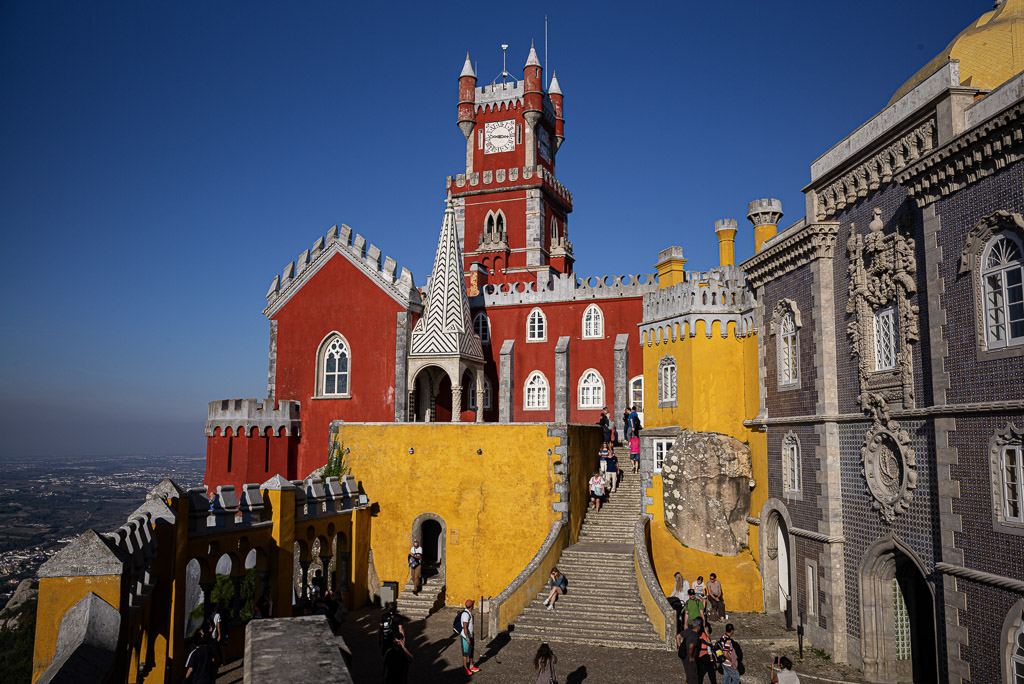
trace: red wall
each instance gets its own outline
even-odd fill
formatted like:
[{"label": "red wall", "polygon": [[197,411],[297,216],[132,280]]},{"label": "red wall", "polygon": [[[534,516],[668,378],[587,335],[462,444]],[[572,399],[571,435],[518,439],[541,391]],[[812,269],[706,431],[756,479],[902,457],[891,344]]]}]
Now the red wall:
[{"label": "red wall", "polygon": [[254,432],[252,436],[234,435],[229,427],[222,436],[218,427],[215,436],[207,438],[207,457],[204,483],[212,493],[218,485],[234,485],[236,493],[240,497],[243,484],[250,483],[261,484],[278,473],[289,479],[297,479],[303,476],[296,472],[300,438],[285,436],[282,429],[277,436],[270,427],[263,436]]},{"label": "red wall", "polygon": [[[394,421],[395,344],[396,314],[405,309],[362,271],[337,253],[300,289],[274,318],[278,323],[277,337],[276,398],[301,401],[302,439],[298,454],[297,477],[304,477],[312,470],[326,463],[329,425],[332,420],[361,421]],[[314,399],[317,357],[322,340],[334,330],[345,337],[351,348],[350,379],[351,399]]]}]

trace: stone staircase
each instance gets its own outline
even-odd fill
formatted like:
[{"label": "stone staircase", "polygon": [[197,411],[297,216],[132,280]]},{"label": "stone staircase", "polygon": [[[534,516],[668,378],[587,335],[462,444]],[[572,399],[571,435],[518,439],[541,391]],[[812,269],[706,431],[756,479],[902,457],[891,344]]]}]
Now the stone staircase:
[{"label": "stone staircase", "polygon": [[417,596],[413,594],[413,585],[411,581],[407,582],[397,602],[397,609],[399,614],[407,619],[414,620],[425,619],[444,604],[445,585],[439,572],[423,578],[421,582],[421,590]]},{"label": "stone staircase", "polygon": [[567,594],[559,598],[551,612],[542,605],[550,590],[548,583],[517,620],[511,638],[655,650],[665,649],[643,608],[637,584],[633,558],[633,529],[641,510],[643,492],[641,475],[630,473],[628,450],[616,449],[620,465],[626,471],[616,493],[609,494],[599,513],[589,510],[585,518],[578,542],[563,551],[556,566],[569,580]]}]

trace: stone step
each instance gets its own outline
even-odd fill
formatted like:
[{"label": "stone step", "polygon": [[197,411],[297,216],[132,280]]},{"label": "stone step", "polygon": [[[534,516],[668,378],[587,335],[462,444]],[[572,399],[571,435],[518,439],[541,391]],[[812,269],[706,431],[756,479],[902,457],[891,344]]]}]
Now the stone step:
[{"label": "stone step", "polygon": [[557,615],[559,620],[589,619],[594,616],[613,621],[629,620],[634,618],[647,620],[646,615],[636,605],[624,604],[608,604],[604,606],[596,606],[589,608],[587,613],[582,607],[576,606],[570,610],[570,606],[563,601],[568,597],[560,597],[553,611],[548,611],[542,603],[532,602],[525,610],[521,619],[530,618],[531,620],[545,618],[552,615]]},{"label": "stone step", "polygon": [[573,593],[560,596],[556,602],[556,611],[548,611],[542,603],[548,595],[539,595],[526,607],[529,615],[536,615],[538,611],[551,612],[560,612],[569,618],[594,613],[618,615],[644,615],[641,605],[639,593],[635,589],[631,592],[625,591],[615,594],[608,593],[585,595]]},{"label": "stone step", "polygon": [[585,572],[619,572],[632,574],[634,571],[634,564],[630,558],[622,558],[624,559],[613,561],[609,560],[591,561],[584,559],[560,559],[558,569],[568,575],[570,571]]},{"label": "stone step", "polygon": [[523,619],[529,619],[529,624],[538,627],[548,625],[575,627],[579,631],[588,631],[595,625],[606,625],[610,627],[616,627],[621,631],[629,632],[634,630],[637,624],[644,624],[648,622],[648,616],[644,613],[635,611],[627,613],[577,613],[569,614],[557,604],[554,610],[550,611],[544,608],[533,609],[523,614]]},{"label": "stone step", "polygon": [[652,650],[660,650],[665,648],[664,644],[650,627],[650,634],[638,632],[606,631],[590,631],[582,632],[574,627],[566,628],[559,628],[555,626],[547,626],[521,625],[517,624],[515,629],[512,633],[512,638],[534,638],[551,642],[575,643],[582,644],[599,645],[616,648],[636,648]]},{"label": "stone step", "polygon": [[[635,576],[628,576],[610,577],[604,576],[600,578],[579,575],[571,576],[565,573],[569,580],[568,591],[567,595],[571,593],[585,594],[592,600],[595,595],[599,597],[618,593],[617,589],[621,588],[624,581],[630,580],[635,593]],[[550,591],[549,587],[538,592],[537,596],[547,596]]]}]

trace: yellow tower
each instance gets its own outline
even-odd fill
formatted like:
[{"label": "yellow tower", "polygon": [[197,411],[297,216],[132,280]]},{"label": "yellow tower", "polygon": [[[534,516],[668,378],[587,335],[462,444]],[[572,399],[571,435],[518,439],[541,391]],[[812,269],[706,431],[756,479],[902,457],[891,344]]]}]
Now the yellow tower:
[{"label": "yellow tower", "polygon": [[734,219],[720,219],[715,222],[715,231],[719,242],[720,262],[719,266],[731,266],[735,265],[735,237],[738,231],[737,221]]},{"label": "yellow tower", "polygon": [[781,201],[773,198],[754,200],[748,204],[748,219],[754,227],[755,254],[760,252],[765,241],[777,234],[778,224],[783,216]]},{"label": "yellow tower", "polygon": [[685,265],[687,261],[683,256],[683,249],[679,246],[671,246],[659,252],[656,267],[659,277],[659,289],[664,289],[685,282],[686,276]]}]

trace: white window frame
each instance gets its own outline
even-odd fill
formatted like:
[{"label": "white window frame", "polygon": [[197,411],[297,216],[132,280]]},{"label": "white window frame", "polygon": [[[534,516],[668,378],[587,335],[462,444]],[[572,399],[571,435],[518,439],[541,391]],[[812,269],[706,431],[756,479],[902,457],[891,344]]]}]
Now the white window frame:
[{"label": "white window frame", "polygon": [[[1001,349],[1024,344],[1024,322],[1019,319],[1010,320],[1011,310],[1016,306],[1024,307],[1024,301],[1010,301],[1012,296],[1024,300],[1024,246],[1014,233],[1004,231],[993,236],[982,252],[980,277],[982,292],[982,317],[986,349]],[[994,252],[1004,241],[1009,244],[1009,248],[1016,251],[1016,259],[1012,261],[1005,259],[1000,263],[993,265],[988,264]],[[995,325],[1002,329],[1002,339],[992,339],[992,332]],[[1014,336],[1012,329],[1013,323],[1019,323],[1022,328],[1020,335]],[[1012,285],[1007,282],[1014,276],[1021,281]],[[991,278],[998,278],[998,288],[992,287]],[[998,296],[998,302],[993,302],[994,296]],[[1012,256],[1002,252],[1005,257]]]},{"label": "white window frame", "polygon": [[818,587],[817,568],[816,563],[808,562],[805,567],[806,611],[808,617],[814,617],[816,613]]},{"label": "white window frame", "polygon": [[591,368],[584,371],[578,382],[578,408],[582,410],[601,409],[605,404],[604,400],[605,386],[602,375],[595,369]]},{"label": "white window frame", "polygon": [[[629,400],[628,404],[630,408],[636,405],[638,412],[643,412],[644,392],[644,375],[638,375],[629,380]],[[637,397],[636,389],[636,384],[639,380],[639,397]]]},{"label": "white window frame", "polygon": [[666,355],[659,361],[658,372],[658,404],[659,408],[669,408],[677,406],[678,386],[678,378],[677,365],[673,356]]},{"label": "white window frame", "polygon": [[591,304],[585,309],[582,320],[582,339],[604,339],[604,321],[603,312],[599,306],[595,304]]},{"label": "white window frame", "polygon": [[[491,410],[492,406],[492,385],[486,374],[484,375],[483,410],[487,411]],[[476,379],[474,376],[470,385],[470,389],[467,404],[467,410],[472,411],[477,411],[476,390]]]},{"label": "white window frame", "polygon": [[[1000,450],[1001,504],[1004,522],[1014,524],[1024,524],[1024,481],[1024,447],[1020,444],[1006,444]],[[1015,501],[1017,510],[1016,515],[1012,514],[1011,503]]]},{"label": "white window frame", "polygon": [[491,339],[490,332],[490,326],[489,317],[482,311],[476,314],[473,319],[473,330],[479,337],[482,344],[490,344]]},{"label": "white window frame", "polygon": [[[322,341],[318,348],[317,355],[315,386],[315,398],[336,399],[346,399],[352,397],[352,353],[351,346],[340,332],[332,331]],[[327,392],[327,374],[328,356],[332,351],[333,345],[337,342],[342,347],[347,358],[347,369],[343,372],[338,371],[333,373],[337,384],[337,377],[344,377],[346,384],[346,392]]]},{"label": "white window frame", "polygon": [[541,309],[536,307],[530,311],[527,320],[527,331],[526,340],[528,343],[533,342],[543,342],[547,340],[547,323],[546,316]]},{"label": "white window frame", "polygon": [[532,371],[524,383],[523,404],[524,411],[544,411],[549,410],[550,404],[549,396],[550,394],[550,388],[547,380],[543,373],[539,371]]},{"label": "white window frame", "polygon": [[[890,306],[874,312],[873,319],[873,337],[875,364],[875,371],[893,370],[897,367],[899,359],[899,342],[895,306]],[[890,344],[886,346],[887,340]]]},{"label": "white window frame", "polygon": [[664,461],[665,456],[674,444],[674,440],[670,439],[654,439],[652,443],[653,471],[656,474],[661,474],[663,469]]},{"label": "white window frame", "polygon": [[801,470],[802,466],[799,440],[794,433],[790,432],[782,439],[782,451],[783,487],[786,495],[800,494],[802,485],[802,475]]},{"label": "white window frame", "polygon": [[793,313],[788,311],[780,318],[779,331],[777,339],[777,365],[778,383],[780,387],[798,386],[800,381],[799,370],[799,346],[798,331]]}]

